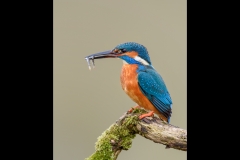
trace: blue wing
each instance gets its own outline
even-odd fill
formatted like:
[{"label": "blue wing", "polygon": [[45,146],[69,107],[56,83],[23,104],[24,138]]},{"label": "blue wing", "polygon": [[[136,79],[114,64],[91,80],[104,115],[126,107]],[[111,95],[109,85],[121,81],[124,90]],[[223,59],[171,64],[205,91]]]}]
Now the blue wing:
[{"label": "blue wing", "polygon": [[145,96],[147,96],[151,103],[168,119],[168,123],[169,122],[171,115],[172,111],[172,101],[170,95],[162,78],[152,67],[148,67],[143,70],[139,70],[138,73],[138,83],[140,87],[141,90]]}]

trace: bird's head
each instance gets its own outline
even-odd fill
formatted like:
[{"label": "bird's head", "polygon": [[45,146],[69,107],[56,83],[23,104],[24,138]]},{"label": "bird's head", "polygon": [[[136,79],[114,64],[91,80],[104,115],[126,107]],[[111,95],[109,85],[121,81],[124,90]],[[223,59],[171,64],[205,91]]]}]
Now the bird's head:
[{"label": "bird's head", "polygon": [[91,59],[91,60],[95,59],[108,58],[119,58],[125,61],[126,63],[131,64],[136,64],[151,65],[151,63],[149,55],[147,49],[143,45],[133,42],[128,42],[124,43],[117,45],[114,49],[90,55],[84,58],[87,60]]}]

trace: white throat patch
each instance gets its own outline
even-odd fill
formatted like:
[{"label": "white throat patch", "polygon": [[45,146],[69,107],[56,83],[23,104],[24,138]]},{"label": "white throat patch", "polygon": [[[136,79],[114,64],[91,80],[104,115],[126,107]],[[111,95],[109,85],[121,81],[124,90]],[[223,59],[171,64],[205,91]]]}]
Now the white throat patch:
[{"label": "white throat patch", "polygon": [[145,65],[149,65],[149,63],[140,57],[138,56],[134,57],[135,60]]}]

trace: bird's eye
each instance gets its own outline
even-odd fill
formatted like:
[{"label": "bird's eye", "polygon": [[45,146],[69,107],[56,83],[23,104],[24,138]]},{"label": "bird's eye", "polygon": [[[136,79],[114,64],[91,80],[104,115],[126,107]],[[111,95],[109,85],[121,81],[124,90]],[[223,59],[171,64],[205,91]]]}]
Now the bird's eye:
[{"label": "bird's eye", "polygon": [[126,49],[115,49],[114,48],[113,53],[117,54],[121,54],[126,52]]},{"label": "bird's eye", "polygon": [[125,53],[126,51],[126,49],[121,49],[122,53]]}]

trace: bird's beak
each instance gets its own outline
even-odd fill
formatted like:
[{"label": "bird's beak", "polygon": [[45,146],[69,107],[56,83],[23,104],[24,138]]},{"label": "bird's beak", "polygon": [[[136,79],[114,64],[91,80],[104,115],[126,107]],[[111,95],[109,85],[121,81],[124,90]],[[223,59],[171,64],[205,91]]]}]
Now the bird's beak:
[{"label": "bird's beak", "polygon": [[109,58],[113,58],[117,57],[116,54],[113,53],[112,50],[107,50],[109,51],[105,51],[93,54],[90,55],[85,57],[85,59],[94,59]]},{"label": "bird's beak", "polygon": [[107,50],[109,51],[105,51],[89,55],[85,57],[86,62],[87,61],[89,68],[90,70],[91,68],[90,60],[91,62],[92,60],[92,65],[94,68],[94,59],[109,58],[115,58],[119,56],[115,54],[111,51],[113,50]]}]

